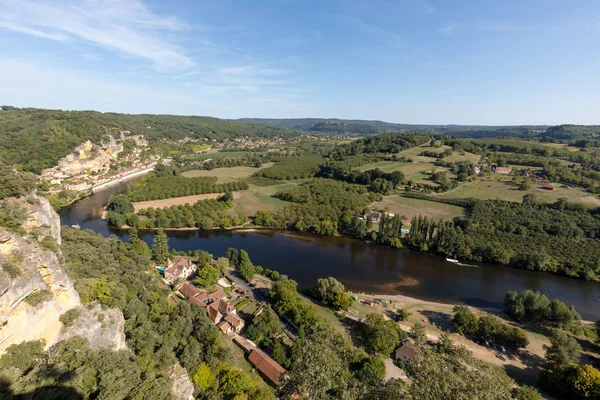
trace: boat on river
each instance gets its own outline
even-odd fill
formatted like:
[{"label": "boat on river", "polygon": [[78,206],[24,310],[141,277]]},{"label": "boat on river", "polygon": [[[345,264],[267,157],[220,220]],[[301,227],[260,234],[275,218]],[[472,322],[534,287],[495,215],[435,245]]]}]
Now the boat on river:
[{"label": "boat on river", "polygon": [[458,264],[456,265],[460,264],[458,260],[456,259],[454,259],[446,257],[446,262],[452,263],[454,264]]}]

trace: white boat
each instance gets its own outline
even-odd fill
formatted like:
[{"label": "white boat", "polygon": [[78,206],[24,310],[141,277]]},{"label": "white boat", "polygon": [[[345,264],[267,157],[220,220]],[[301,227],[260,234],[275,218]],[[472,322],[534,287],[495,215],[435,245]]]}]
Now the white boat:
[{"label": "white boat", "polygon": [[447,256],[446,261],[447,262],[453,263],[455,264],[459,264],[459,261],[456,259],[448,258]]},{"label": "white boat", "polygon": [[71,225],[71,228],[76,229],[80,229],[80,225],[78,223],[74,223],[76,224]]}]

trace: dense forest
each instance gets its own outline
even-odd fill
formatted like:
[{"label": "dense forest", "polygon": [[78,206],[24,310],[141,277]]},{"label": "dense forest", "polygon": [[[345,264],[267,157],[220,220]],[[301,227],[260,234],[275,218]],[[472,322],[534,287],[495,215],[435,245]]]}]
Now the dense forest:
[{"label": "dense forest", "polygon": [[357,235],[363,234],[366,230],[364,223],[358,219],[358,213],[372,201],[365,187],[328,179],[319,178],[305,182],[299,187],[279,192],[276,195],[279,199],[295,203],[285,208],[281,212],[273,213],[265,211],[258,214],[254,224],[265,226],[282,227],[288,227],[303,231],[307,231],[322,235],[334,235],[341,231],[356,237],[355,231],[361,232]]},{"label": "dense forest", "polygon": [[297,179],[313,177],[319,169],[319,165],[325,160],[319,156],[294,156],[292,157],[287,157],[274,165],[256,172],[253,175],[257,177],[262,177],[270,179],[281,180]]},{"label": "dense forest", "polygon": [[243,118],[236,121],[252,124],[257,124],[317,134],[322,134],[326,133],[335,134],[362,135],[369,135],[390,132],[407,132],[450,135],[460,137],[502,137],[506,136],[527,137],[535,136],[545,131],[548,126],[480,126],[458,125],[425,125],[401,124],[378,121],[309,118],[301,119],[277,119]]},{"label": "dense forest", "polygon": [[539,204],[534,196],[526,195],[523,204],[498,201],[457,200],[456,204],[465,206],[467,202],[471,202],[468,218],[460,218],[444,222],[421,216],[413,218],[411,230],[407,237],[407,243],[414,249],[434,251],[447,256],[461,259],[495,263],[534,270],[551,272],[589,280],[600,280],[600,242],[597,238],[600,226],[599,220],[588,211],[563,201],[552,204]]},{"label": "dense forest", "polygon": [[0,110],[0,162],[15,166],[23,170],[39,174],[42,169],[54,166],[62,158],[68,155],[79,145],[88,139],[97,144],[101,143],[106,134],[128,131],[133,135],[143,135],[150,140],[161,139],[179,140],[185,137],[215,139],[229,139],[246,136],[257,137],[274,137],[292,135],[291,131],[282,129],[251,124],[247,124],[207,117],[166,115],[101,113],[94,111],[64,111],[3,106]]},{"label": "dense forest", "polygon": [[135,183],[127,192],[129,199],[134,202],[141,201],[155,200],[194,195],[209,193],[221,193],[229,191],[244,190],[248,188],[248,184],[243,181],[237,181],[218,185],[216,177],[205,177],[187,178],[180,176],[160,176],[152,175]]}]

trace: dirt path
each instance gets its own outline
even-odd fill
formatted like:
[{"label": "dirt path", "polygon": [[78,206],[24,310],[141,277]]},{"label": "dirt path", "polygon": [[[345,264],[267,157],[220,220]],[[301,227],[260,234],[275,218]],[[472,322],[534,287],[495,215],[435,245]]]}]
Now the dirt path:
[{"label": "dirt path", "polygon": [[[409,332],[415,323],[420,323],[424,325],[429,341],[436,342],[444,331],[448,333],[455,344],[463,346],[471,352],[474,358],[492,365],[505,369],[508,374],[520,383],[534,384],[542,367],[545,363],[543,344],[549,344],[549,340],[542,335],[527,331],[527,335],[530,342],[526,349],[522,349],[517,352],[510,351],[505,355],[508,360],[504,361],[496,357],[497,351],[478,344],[471,340],[459,334],[450,332],[451,325],[450,321],[454,305],[425,301],[401,295],[379,295],[373,296],[359,295],[360,298],[376,299],[385,299],[397,306],[405,309],[411,313],[407,321],[399,322],[400,327],[405,331]],[[382,312],[385,316],[386,312],[380,304],[369,307],[360,305],[356,310],[360,313],[360,317],[369,312]],[[484,310],[469,307],[478,315],[482,315]],[[513,324],[509,321],[503,320],[504,323]],[[497,314],[499,310],[490,310]],[[393,309],[391,305],[387,310]]]}]

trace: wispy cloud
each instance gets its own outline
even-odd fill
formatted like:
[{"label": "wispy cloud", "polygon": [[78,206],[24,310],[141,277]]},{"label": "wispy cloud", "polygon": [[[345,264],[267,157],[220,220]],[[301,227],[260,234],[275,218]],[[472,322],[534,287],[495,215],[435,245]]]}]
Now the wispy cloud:
[{"label": "wispy cloud", "polygon": [[417,6],[419,8],[425,13],[431,13],[435,10],[434,6],[426,1],[422,0],[414,0],[414,2]]},{"label": "wispy cloud", "polygon": [[521,24],[493,21],[481,21],[471,25],[471,29],[478,31],[503,32],[514,32],[518,33],[523,32],[546,32],[557,31],[566,29],[567,27],[548,24],[548,25]]},{"label": "wispy cloud", "polygon": [[140,0],[69,0],[65,1],[57,0],[0,0],[0,28],[55,41],[79,40],[133,57],[151,61],[158,70],[179,70],[193,67],[196,63],[185,52],[183,48],[164,38],[164,33],[170,33],[188,29],[187,25],[173,17],[164,17],[152,12]]},{"label": "wispy cloud", "polygon": [[453,24],[447,24],[440,28],[439,33],[443,34],[448,35],[452,34],[455,28],[455,25]]},{"label": "wispy cloud", "polygon": [[410,48],[422,51],[419,47],[406,40],[401,36],[395,33],[385,29],[379,26],[365,21],[357,17],[348,15],[345,15],[341,18],[348,24],[358,30],[372,37],[382,43],[389,44],[397,48]]}]

